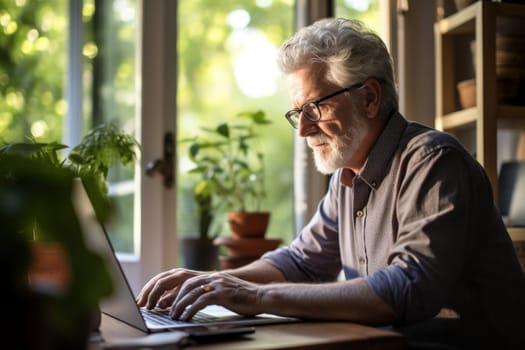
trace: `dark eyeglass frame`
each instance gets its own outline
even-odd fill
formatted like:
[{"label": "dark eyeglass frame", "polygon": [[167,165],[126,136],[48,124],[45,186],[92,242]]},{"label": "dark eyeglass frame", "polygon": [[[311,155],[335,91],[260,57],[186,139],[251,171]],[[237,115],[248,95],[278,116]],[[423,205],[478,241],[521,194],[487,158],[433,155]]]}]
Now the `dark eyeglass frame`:
[{"label": "dark eyeglass frame", "polygon": [[[294,129],[298,129],[299,120],[302,113],[309,120],[313,122],[318,122],[321,118],[321,111],[319,107],[320,103],[336,96],[343,93],[347,92],[351,92],[364,86],[364,82],[354,84],[349,87],[338,90],[330,94],[315,100],[305,102],[300,108],[295,108],[288,111],[285,115],[285,117],[290,124]],[[313,116],[304,111],[304,106],[313,104],[317,110],[317,116]]]}]

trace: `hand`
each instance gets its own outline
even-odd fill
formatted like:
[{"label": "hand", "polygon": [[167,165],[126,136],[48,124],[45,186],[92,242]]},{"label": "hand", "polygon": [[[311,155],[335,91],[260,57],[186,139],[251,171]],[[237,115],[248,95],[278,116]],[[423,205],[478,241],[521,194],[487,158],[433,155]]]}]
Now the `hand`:
[{"label": "hand", "polygon": [[200,275],[207,274],[204,272],[195,271],[179,268],[169,270],[158,274],[149,281],[144,286],[136,299],[137,305],[151,309],[157,306],[161,308],[167,308],[172,304],[176,297],[180,287],[187,279]]},{"label": "hand", "polygon": [[207,305],[214,304],[221,305],[235,312],[245,315],[253,315],[263,312],[259,303],[258,297],[259,285],[238,278],[224,272],[218,272],[210,274],[197,276],[187,279],[178,291],[176,298],[170,311],[170,315],[173,319],[188,320],[192,318],[195,313]]}]

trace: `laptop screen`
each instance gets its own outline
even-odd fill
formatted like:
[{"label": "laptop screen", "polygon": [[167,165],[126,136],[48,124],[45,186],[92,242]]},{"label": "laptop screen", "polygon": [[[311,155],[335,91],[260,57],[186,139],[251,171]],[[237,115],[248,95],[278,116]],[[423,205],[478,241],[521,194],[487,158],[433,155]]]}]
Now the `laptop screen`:
[{"label": "laptop screen", "polygon": [[94,251],[100,254],[106,261],[107,266],[112,277],[114,285],[114,291],[110,297],[102,300],[100,307],[102,312],[120,320],[146,332],[148,331],[139,309],[135,302],[135,298],[116,257],[112,246],[106,231],[96,217],[94,209],[82,183],[80,180],[75,180],[73,199],[74,206],[84,233],[86,244]]}]

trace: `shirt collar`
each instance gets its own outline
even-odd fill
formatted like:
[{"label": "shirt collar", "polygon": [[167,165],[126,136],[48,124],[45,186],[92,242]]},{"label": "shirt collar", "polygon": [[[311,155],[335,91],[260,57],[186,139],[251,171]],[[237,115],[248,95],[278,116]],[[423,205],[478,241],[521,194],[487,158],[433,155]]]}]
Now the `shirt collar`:
[{"label": "shirt collar", "polygon": [[361,179],[373,189],[377,189],[380,185],[387,173],[393,156],[397,149],[404,131],[408,124],[407,120],[398,112],[393,112],[371,150],[363,167],[359,175]]}]

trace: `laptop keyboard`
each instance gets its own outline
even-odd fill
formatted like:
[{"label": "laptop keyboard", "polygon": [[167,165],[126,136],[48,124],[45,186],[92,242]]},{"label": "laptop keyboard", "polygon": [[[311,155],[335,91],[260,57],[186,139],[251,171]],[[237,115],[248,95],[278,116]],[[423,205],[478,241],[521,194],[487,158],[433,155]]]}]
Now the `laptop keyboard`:
[{"label": "laptop keyboard", "polygon": [[[141,311],[144,317],[147,321],[162,325],[183,324],[189,323],[186,321],[182,321],[174,320],[169,317],[169,310],[165,309],[155,309],[149,310],[141,307]],[[203,312],[197,312],[192,318],[189,322],[196,323],[206,323],[218,321],[222,320],[221,317],[210,315]]]}]

